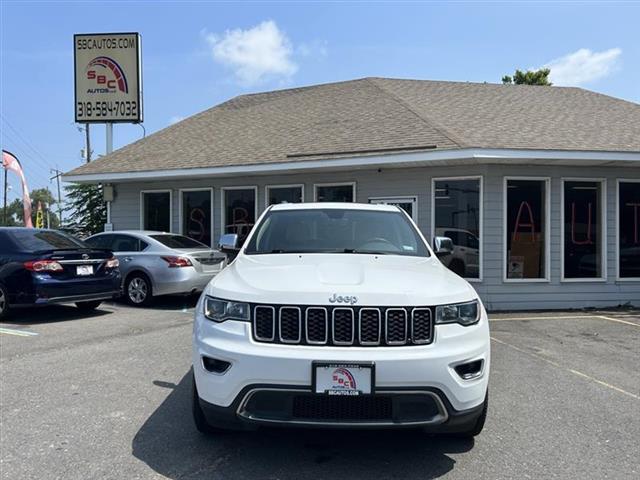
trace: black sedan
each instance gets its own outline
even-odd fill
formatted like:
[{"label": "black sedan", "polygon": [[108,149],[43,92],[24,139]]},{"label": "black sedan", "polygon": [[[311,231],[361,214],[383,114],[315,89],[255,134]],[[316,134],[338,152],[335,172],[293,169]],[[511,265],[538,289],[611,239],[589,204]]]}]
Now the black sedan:
[{"label": "black sedan", "polygon": [[103,300],[114,298],[120,295],[121,278],[117,260],[109,250],[92,248],[74,237],[63,232],[52,230],[11,227],[1,227],[0,232],[0,318],[4,317],[16,307],[65,303],[75,303],[78,308],[88,310],[96,309]]}]

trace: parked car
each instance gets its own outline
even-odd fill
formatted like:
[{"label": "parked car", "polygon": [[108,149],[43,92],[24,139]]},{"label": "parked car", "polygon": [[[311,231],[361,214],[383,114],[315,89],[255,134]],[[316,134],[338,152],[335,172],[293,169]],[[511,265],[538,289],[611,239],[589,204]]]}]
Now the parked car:
[{"label": "parked car", "polygon": [[226,256],[222,253],[212,249],[206,245],[185,236],[162,232],[148,231],[118,231],[97,234],[87,239],[85,243],[98,248],[107,248],[113,251],[120,264],[125,299],[134,306],[148,305],[153,297],[170,294],[189,294],[202,291],[208,282],[226,266]]},{"label": "parked car", "polygon": [[98,307],[102,301],[119,296],[121,292],[121,279],[117,260],[110,251],[93,248],[74,237],[65,233],[53,230],[11,227],[0,227],[0,318],[7,316],[10,311],[17,307],[63,303],[75,303],[79,309],[92,310]]},{"label": "parked car", "polygon": [[446,237],[451,239],[454,247],[451,255],[443,259],[443,263],[451,270],[462,277],[475,278],[479,277],[479,241],[478,237],[468,230],[455,228],[437,228],[435,232],[436,236]]},{"label": "parked car", "polygon": [[453,248],[450,238],[435,237],[433,251],[409,216],[396,206],[342,203],[278,204],[267,208],[240,249],[235,233],[221,237],[221,250],[237,250],[237,259],[209,283],[195,310],[192,357],[193,373],[192,412],[197,429],[208,434],[218,429],[241,429],[264,425],[340,427],[418,427],[430,431],[472,436],[481,433],[487,413],[490,358],[489,319],[478,295],[467,281],[450,271],[439,260],[438,255],[450,255]]}]

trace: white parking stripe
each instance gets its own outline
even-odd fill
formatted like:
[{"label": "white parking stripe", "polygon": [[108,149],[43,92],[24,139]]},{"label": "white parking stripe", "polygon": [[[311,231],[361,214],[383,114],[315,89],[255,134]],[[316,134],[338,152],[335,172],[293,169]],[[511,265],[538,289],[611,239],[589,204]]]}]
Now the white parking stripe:
[{"label": "white parking stripe", "polygon": [[496,338],[492,336],[491,339],[496,342],[526,355],[536,358],[556,367],[591,381],[600,385],[638,400],[640,400],[640,396],[608,383],[590,376],[579,371],[565,367],[554,361],[529,351],[523,349]]},{"label": "white parking stripe", "polygon": [[599,319],[620,323],[633,326],[640,328],[640,324],[616,318],[600,315],[576,315],[574,316],[550,316],[528,317],[508,317],[490,318],[489,322],[512,321],[527,321],[550,320],[561,320],[584,319],[588,318]]},{"label": "white parking stripe", "polygon": [[0,334],[5,334],[19,336],[36,336],[39,334],[35,332],[5,328],[0,328]]}]

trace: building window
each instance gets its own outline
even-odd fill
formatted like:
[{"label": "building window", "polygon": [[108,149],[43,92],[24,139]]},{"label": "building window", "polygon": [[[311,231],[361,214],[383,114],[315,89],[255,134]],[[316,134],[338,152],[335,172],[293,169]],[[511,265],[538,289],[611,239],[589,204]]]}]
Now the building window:
[{"label": "building window", "polygon": [[185,190],[181,191],[180,232],[184,235],[212,247],[212,189],[206,189],[204,190]]},{"label": "building window", "polygon": [[401,208],[417,223],[417,211],[416,207],[417,201],[416,197],[373,197],[369,199],[369,203],[374,204],[383,204],[397,206]]},{"label": "building window", "polygon": [[303,203],[303,185],[292,185],[290,186],[267,186],[266,189],[267,206],[276,204],[287,203]]},{"label": "building window", "polygon": [[355,183],[342,183],[340,184],[323,184],[315,185],[315,201],[320,202],[355,202]]},{"label": "building window", "polygon": [[547,212],[548,208],[548,179],[505,179],[505,208],[506,280],[547,280],[548,273],[547,269],[549,220]]},{"label": "building window", "polygon": [[453,253],[442,259],[443,263],[460,276],[470,279],[481,279],[481,221],[482,215],[481,178],[471,178],[457,179],[433,179],[433,228],[434,236],[450,237],[454,246]]},{"label": "building window", "polygon": [[618,184],[618,273],[619,279],[640,279],[640,181],[628,181],[620,180]]},{"label": "building window", "polygon": [[144,230],[171,232],[171,219],[172,215],[171,206],[171,191],[141,191],[142,215],[141,227]]},{"label": "building window", "polygon": [[562,185],[563,212],[562,279],[600,279],[604,277],[603,273],[604,257],[603,204],[602,197],[604,190],[603,181],[563,180]]},{"label": "building window", "polygon": [[223,233],[234,233],[238,235],[240,245],[244,242],[255,223],[256,217],[256,201],[257,187],[246,187],[234,188],[225,188],[222,190],[223,202]]}]

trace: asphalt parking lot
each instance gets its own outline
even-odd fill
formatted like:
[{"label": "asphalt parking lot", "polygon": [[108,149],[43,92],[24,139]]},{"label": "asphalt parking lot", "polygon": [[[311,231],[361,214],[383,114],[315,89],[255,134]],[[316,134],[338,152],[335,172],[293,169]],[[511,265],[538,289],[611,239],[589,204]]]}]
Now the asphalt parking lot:
[{"label": "asphalt parking lot", "polygon": [[247,433],[233,433],[207,438],[196,433],[190,414],[190,337],[194,299],[173,298],[146,309],[133,309],[120,304],[106,304],[89,317],[70,307],[23,311],[10,321],[0,323],[0,472],[3,479],[143,479],[152,478],[191,479],[409,478],[496,479],[556,478],[603,479],[639,478],[640,467],[640,311],[540,313],[492,315],[492,352],[491,403],[485,431],[473,441],[427,436],[419,432],[269,430]]}]

